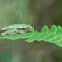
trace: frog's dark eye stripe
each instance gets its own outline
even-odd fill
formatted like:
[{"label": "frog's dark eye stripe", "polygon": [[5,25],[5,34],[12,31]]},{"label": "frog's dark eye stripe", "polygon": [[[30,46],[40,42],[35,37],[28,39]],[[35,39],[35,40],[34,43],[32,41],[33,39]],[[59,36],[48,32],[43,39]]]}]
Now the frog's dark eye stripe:
[{"label": "frog's dark eye stripe", "polygon": [[22,30],[25,30],[27,28],[22,28]]},{"label": "frog's dark eye stripe", "polygon": [[[27,28],[12,28],[10,29],[14,29],[23,30]],[[4,29],[7,30],[11,30],[9,29]]]},{"label": "frog's dark eye stripe", "polygon": [[27,28],[17,28],[15,29],[21,30],[25,30]]}]

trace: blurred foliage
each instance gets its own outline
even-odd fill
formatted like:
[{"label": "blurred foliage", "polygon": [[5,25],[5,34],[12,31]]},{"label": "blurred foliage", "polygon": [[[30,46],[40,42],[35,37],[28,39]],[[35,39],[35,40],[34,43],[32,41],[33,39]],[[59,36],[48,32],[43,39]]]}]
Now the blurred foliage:
[{"label": "blurred foliage", "polygon": [[12,58],[10,54],[2,52],[0,52],[0,62],[11,62]]}]

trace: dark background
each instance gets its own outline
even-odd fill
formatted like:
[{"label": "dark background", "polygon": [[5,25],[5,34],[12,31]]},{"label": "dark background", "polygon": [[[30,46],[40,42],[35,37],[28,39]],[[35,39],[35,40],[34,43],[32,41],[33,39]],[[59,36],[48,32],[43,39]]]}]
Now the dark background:
[{"label": "dark background", "polygon": [[[62,0],[0,0],[0,28],[4,27],[8,25],[15,24],[31,24],[35,29],[36,31],[37,29],[40,33],[41,28],[45,25],[47,25],[49,28],[53,25],[57,25],[58,27],[58,25],[62,26]],[[30,43],[25,41],[25,39],[12,40],[4,39],[0,39],[0,62],[62,62],[62,47],[59,46],[55,44],[43,41],[35,41]]]}]

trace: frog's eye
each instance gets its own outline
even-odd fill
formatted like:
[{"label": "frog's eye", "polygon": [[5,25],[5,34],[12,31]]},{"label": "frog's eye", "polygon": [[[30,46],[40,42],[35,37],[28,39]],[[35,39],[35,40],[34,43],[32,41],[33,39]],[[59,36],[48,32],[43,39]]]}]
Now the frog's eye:
[{"label": "frog's eye", "polygon": [[27,27],[28,30],[30,27]]}]

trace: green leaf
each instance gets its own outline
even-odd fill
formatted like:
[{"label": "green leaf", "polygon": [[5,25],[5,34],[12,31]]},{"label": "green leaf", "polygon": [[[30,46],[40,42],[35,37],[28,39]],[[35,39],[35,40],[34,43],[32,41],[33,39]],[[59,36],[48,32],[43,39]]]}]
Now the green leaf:
[{"label": "green leaf", "polygon": [[62,46],[62,39],[60,42],[54,43],[60,46]]},{"label": "green leaf", "polygon": [[55,25],[52,25],[50,31],[50,33],[55,34],[56,34],[57,28]]},{"label": "green leaf", "polygon": [[62,35],[62,27],[60,26],[58,26],[57,29],[57,33],[55,34]]},{"label": "green leaf", "polygon": [[42,28],[41,33],[48,33],[49,31],[48,27],[46,25]]},{"label": "green leaf", "polygon": [[39,33],[36,31],[32,34],[34,35],[25,41],[30,42],[31,42],[35,40],[36,40],[37,36],[38,38]]}]

